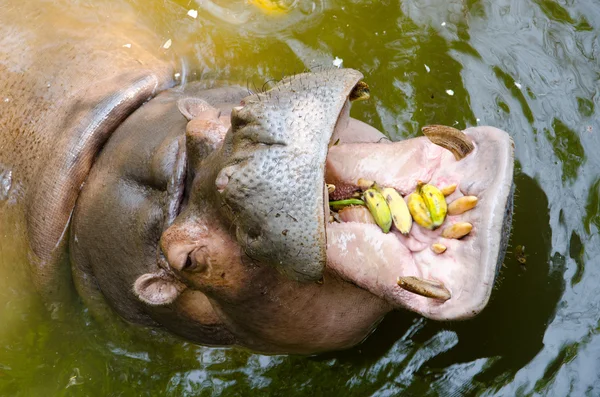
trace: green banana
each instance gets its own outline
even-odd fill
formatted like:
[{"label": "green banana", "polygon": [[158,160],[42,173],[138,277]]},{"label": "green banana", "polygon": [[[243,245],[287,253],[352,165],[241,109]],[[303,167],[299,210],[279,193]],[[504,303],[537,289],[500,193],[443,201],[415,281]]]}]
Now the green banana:
[{"label": "green banana", "polygon": [[338,211],[348,206],[355,205],[365,205],[365,203],[363,200],[352,198],[348,199],[332,201],[329,201],[329,205],[333,211]]},{"label": "green banana", "polygon": [[423,199],[419,194],[415,192],[410,194],[407,199],[408,208],[415,222],[419,225],[423,227],[431,230],[434,228],[430,213]]},{"label": "green banana", "polygon": [[363,195],[364,202],[369,210],[378,226],[381,228],[384,233],[388,233],[392,224],[392,217],[390,209],[383,195],[379,191],[374,188],[370,188],[365,191]]},{"label": "green banana", "polygon": [[410,212],[406,203],[400,194],[392,187],[382,188],[375,184],[375,188],[382,194],[385,199],[390,210],[394,226],[404,235],[408,235],[412,227],[412,218]]},{"label": "green banana", "polygon": [[442,225],[445,219],[447,212],[447,204],[445,200],[445,197],[441,191],[436,187],[430,184],[418,182],[416,191],[422,198],[429,211],[432,220],[433,228],[434,229]]}]

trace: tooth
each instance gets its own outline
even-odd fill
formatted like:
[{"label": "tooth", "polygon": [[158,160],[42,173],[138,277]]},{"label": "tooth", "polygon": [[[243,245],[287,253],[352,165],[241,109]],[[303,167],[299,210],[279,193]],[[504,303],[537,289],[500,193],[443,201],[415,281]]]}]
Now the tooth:
[{"label": "tooth", "polygon": [[363,81],[359,81],[352,90],[349,96],[349,99],[351,102],[354,101],[366,100],[370,98],[370,90],[367,84]]},{"label": "tooth", "polygon": [[451,185],[441,188],[440,190],[444,196],[448,196],[454,192],[456,190],[457,184],[451,184]]},{"label": "tooth", "polygon": [[457,161],[462,159],[468,155],[475,147],[469,137],[461,131],[452,127],[437,125],[432,125],[421,128],[423,133],[431,142],[448,150],[453,153]]},{"label": "tooth", "polygon": [[335,185],[331,184],[326,184],[327,188],[329,194],[331,194],[335,191],[336,187]]},{"label": "tooth", "polygon": [[458,215],[470,210],[476,206],[478,200],[476,196],[464,196],[455,200],[448,205],[448,215]]},{"label": "tooth", "polygon": [[374,181],[368,180],[363,178],[359,178],[357,182],[357,186],[362,190],[364,191],[369,189],[370,188],[374,185]]},{"label": "tooth", "polygon": [[425,184],[419,181],[416,191],[422,198],[430,214],[432,220],[432,224],[434,229],[442,225],[445,219],[447,212],[447,204],[444,196],[438,188],[430,184]]},{"label": "tooth", "polygon": [[388,233],[391,227],[393,221],[390,209],[383,195],[373,188],[372,188],[365,191],[363,195],[365,203],[378,226],[381,228],[384,233]]},{"label": "tooth", "polygon": [[340,138],[338,138],[335,142],[331,143],[330,141],[329,148],[329,149],[333,147],[338,145],[340,142]]},{"label": "tooth", "polygon": [[399,286],[408,291],[425,297],[446,301],[451,298],[451,293],[443,284],[443,283],[432,280],[423,279],[418,277],[410,276],[406,277],[398,277],[397,283]]},{"label": "tooth", "polygon": [[447,247],[444,245],[439,243],[435,243],[431,245],[431,249],[434,253],[439,254],[440,254],[446,251]]},{"label": "tooth", "polygon": [[433,222],[430,214],[424,202],[422,197],[417,193],[411,193],[407,199],[407,204],[410,212],[415,222],[421,226],[432,231],[433,227]]},{"label": "tooth", "polygon": [[471,232],[472,228],[472,224],[465,222],[459,222],[445,228],[442,232],[442,237],[448,238],[459,239],[465,236]]}]

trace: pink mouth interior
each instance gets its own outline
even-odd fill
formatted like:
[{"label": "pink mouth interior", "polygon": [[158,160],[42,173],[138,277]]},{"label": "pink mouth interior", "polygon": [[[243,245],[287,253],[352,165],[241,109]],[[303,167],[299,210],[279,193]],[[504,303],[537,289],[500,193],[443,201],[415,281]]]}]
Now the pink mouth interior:
[{"label": "pink mouth interior", "polygon": [[[327,241],[328,266],[349,281],[381,297],[396,307],[403,307],[434,319],[445,320],[469,318],[481,311],[488,301],[494,282],[504,224],[504,219],[512,182],[512,142],[506,133],[491,127],[476,127],[465,131],[475,145],[474,151],[458,162],[449,151],[433,144],[425,137],[390,143],[343,143],[333,146],[329,152],[326,164],[326,182],[337,186],[332,198],[335,199],[357,189],[358,178],[373,180],[382,186],[396,188],[404,197],[414,191],[418,180],[430,183],[440,188],[453,184],[458,186],[455,192],[446,198],[449,203],[464,195],[478,196],[478,203],[475,208],[460,215],[448,216],[440,228],[430,231],[414,223],[408,237],[393,228],[387,235],[367,217],[361,209],[346,211],[340,216],[341,222],[327,223]],[[397,285],[397,279],[404,276],[414,276],[443,283],[451,294],[451,299],[444,301],[424,297],[405,290]],[[457,222],[470,222],[473,226],[471,233],[461,239],[449,239],[441,237],[442,229]],[[430,247],[435,243],[446,245],[447,249],[443,254],[435,254]]]}]

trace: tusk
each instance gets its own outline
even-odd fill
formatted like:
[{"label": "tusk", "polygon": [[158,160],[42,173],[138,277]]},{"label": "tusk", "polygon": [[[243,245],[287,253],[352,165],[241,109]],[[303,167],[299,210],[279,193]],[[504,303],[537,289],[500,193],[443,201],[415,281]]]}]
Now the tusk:
[{"label": "tusk", "polygon": [[375,183],[374,181],[365,179],[363,178],[359,178],[357,182],[357,186],[363,191],[365,191],[372,187]]},{"label": "tusk", "polygon": [[397,283],[399,286],[408,291],[425,297],[446,301],[451,298],[451,293],[443,284],[443,283],[432,280],[423,279],[418,277],[410,276],[406,277],[398,277]]},{"label": "tusk", "polygon": [[447,215],[459,215],[474,208],[477,205],[478,199],[476,196],[464,196],[457,199],[448,205],[447,210]]},{"label": "tusk", "polygon": [[439,243],[435,243],[431,245],[431,249],[434,253],[439,254],[443,253],[445,252],[447,248],[445,245]]},{"label": "tusk", "polygon": [[446,149],[453,153],[457,161],[461,160],[469,154],[474,149],[474,145],[469,137],[461,131],[452,127],[438,125],[424,126],[422,129],[423,134],[433,143]]},{"label": "tusk", "polygon": [[440,188],[440,190],[444,196],[448,196],[452,194],[456,190],[457,186],[457,184],[453,183],[455,184],[452,184],[442,188]]},{"label": "tusk", "polygon": [[359,81],[352,90],[350,94],[349,95],[349,99],[351,102],[364,100],[368,100],[370,97],[370,90],[368,85],[363,81]]}]

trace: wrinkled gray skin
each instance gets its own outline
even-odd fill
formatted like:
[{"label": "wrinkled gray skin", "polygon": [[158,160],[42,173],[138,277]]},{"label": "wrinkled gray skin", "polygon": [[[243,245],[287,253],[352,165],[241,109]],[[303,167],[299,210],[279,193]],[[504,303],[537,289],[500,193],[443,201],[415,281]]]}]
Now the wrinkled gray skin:
[{"label": "wrinkled gray skin", "polygon": [[[427,257],[411,251],[416,268],[395,268],[386,250],[396,250],[399,239],[370,225],[348,224],[329,228],[324,182],[328,172],[343,182],[345,173],[326,164],[350,158],[342,152],[353,142],[381,142],[382,134],[370,127],[348,117],[348,95],[363,76],[354,70],[330,70],[286,78],[268,93],[248,96],[248,91],[234,87],[207,87],[198,82],[174,88],[172,64],[155,53],[161,42],[150,31],[124,17],[118,20],[93,18],[82,25],[81,9],[52,5],[24,7],[0,12],[0,91],[5,99],[0,114],[0,173],[11,178],[14,188],[1,204],[22,206],[30,250],[32,280],[47,302],[60,301],[68,291],[69,269],[78,293],[95,313],[114,311],[131,323],[162,328],[197,343],[213,345],[238,345],[265,352],[309,353],[346,348],[362,341],[390,309],[403,307],[436,319],[469,318],[486,305],[499,262],[504,252],[511,205],[512,147],[508,135],[492,128],[468,131],[478,149],[462,162],[455,162],[449,153],[421,138],[385,147],[396,152],[389,159],[416,156],[402,161],[423,166],[405,171],[406,185],[398,179],[398,189],[412,190],[429,157],[437,159],[438,168],[453,170],[441,179],[469,178],[461,195],[471,189],[479,195],[482,208],[472,216],[482,229],[454,251],[466,261],[465,273],[477,287],[460,290],[448,279],[447,286],[456,295],[446,303],[416,296],[395,286],[395,277],[402,270],[431,275]],[[351,235],[380,238],[384,247],[371,256],[377,258],[366,273],[362,264],[342,260],[346,247],[348,232],[343,226],[362,228]],[[339,138],[341,143],[328,158],[328,145]],[[437,175],[433,165],[426,171],[430,178]],[[475,168],[485,170],[480,176],[468,173]],[[431,233],[420,239],[440,237]],[[121,43],[136,43],[129,49]],[[61,30],[51,28],[59,21]]]}]

